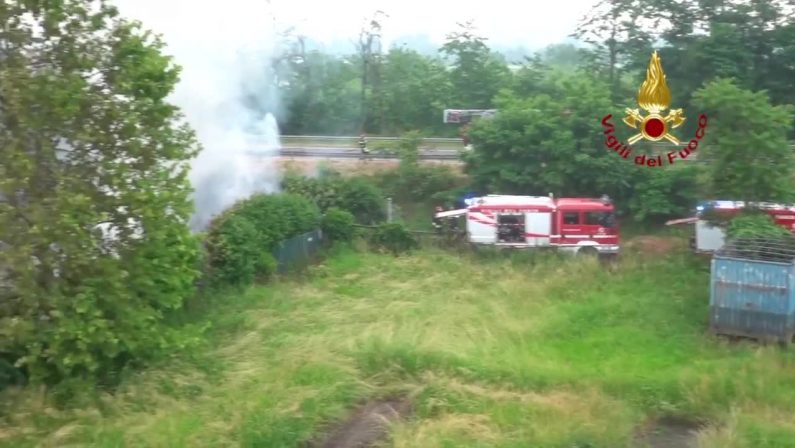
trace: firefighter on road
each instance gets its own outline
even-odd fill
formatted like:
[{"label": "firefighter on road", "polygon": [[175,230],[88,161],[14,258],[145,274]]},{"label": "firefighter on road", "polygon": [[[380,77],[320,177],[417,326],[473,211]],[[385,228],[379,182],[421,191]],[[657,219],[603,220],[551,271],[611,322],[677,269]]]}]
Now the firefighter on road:
[{"label": "firefighter on road", "polygon": [[462,139],[463,144],[466,150],[471,150],[469,133],[470,127],[469,129],[469,124],[466,124],[460,128],[460,135]]},{"label": "firefighter on road", "polygon": [[364,133],[362,133],[359,138],[359,145],[361,152],[365,155],[369,154],[369,150],[367,147],[367,141],[366,137]]},{"label": "firefighter on road", "polygon": [[445,210],[440,206],[436,206],[432,221],[433,226],[437,232],[441,233],[442,229],[442,218],[435,216],[439,213]]}]

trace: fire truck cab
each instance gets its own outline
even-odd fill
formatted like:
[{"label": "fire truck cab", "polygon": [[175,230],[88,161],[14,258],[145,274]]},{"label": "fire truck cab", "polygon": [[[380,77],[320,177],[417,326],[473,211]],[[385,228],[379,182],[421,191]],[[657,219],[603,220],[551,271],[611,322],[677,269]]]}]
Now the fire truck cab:
[{"label": "fire truck cab", "polygon": [[619,236],[618,225],[615,215],[614,205],[608,199],[580,198],[562,198],[557,201],[555,233],[552,238],[552,243],[564,249],[578,252],[584,247],[593,247],[600,253],[617,253],[619,249]]},{"label": "fire truck cab", "polygon": [[618,227],[614,214],[614,207],[610,199],[578,198],[565,198],[555,199],[551,197],[533,196],[490,195],[484,197],[469,199],[469,206],[465,209],[443,212],[435,216],[442,218],[465,216],[468,239],[472,244],[504,246],[522,248],[554,247],[565,251],[578,253],[585,252],[612,254],[618,253],[619,247]]}]

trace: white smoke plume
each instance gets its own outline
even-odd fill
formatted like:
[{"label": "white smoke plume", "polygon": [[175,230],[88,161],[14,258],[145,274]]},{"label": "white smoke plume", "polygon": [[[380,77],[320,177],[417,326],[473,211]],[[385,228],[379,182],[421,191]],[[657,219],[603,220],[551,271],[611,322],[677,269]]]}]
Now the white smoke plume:
[{"label": "white smoke plume", "polygon": [[[172,0],[115,0],[123,17],[141,21],[144,28],[161,35],[167,46],[165,50],[182,68],[179,84],[172,95],[171,101],[180,107],[200,140],[203,150],[193,163],[190,178],[195,191],[194,198],[196,210],[190,225],[195,231],[205,228],[211,218],[237,201],[257,192],[273,192],[278,190],[279,176],[274,157],[280,148],[278,128],[275,118],[281,111],[277,88],[272,76],[272,64],[277,36],[272,13],[266,0],[227,0],[223,2]],[[251,156],[251,151],[258,153],[256,158]]]}]

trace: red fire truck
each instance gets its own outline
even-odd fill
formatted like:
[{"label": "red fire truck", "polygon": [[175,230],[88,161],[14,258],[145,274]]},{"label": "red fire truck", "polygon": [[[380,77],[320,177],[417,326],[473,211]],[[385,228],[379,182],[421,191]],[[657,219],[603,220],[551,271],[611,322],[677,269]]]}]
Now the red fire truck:
[{"label": "red fire truck", "polygon": [[619,252],[619,231],[614,212],[614,205],[606,196],[602,198],[558,198],[539,196],[488,195],[484,197],[469,199],[467,208],[436,213],[434,217],[448,219],[461,218],[466,219],[467,240],[472,244],[522,248],[554,247],[574,253],[615,254]]},{"label": "red fire truck", "polygon": [[[720,200],[716,201],[701,201],[696,208],[695,216],[688,218],[679,219],[668,221],[667,225],[695,224],[694,234],[691,238],[691,247],[694,251],[702,253],[711,253],[725,245],[725,232],[723,228],[714,224],[703,218],[710,212],[725,218],[729,218],[738,214],[747,205],[741,201],[733,201]],[[775,223],[795,233],[795,205],[771,203],[761,203],[754,205],[769,214]]]}]

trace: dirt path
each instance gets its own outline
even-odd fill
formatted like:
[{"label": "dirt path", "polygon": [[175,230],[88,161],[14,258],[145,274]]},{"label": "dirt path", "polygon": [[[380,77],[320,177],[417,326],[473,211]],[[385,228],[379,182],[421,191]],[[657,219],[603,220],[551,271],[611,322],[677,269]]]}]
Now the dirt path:
[{"label": "dirt path", "polygon": [[625,244],[625,248],[632,251],[637,251],[651,256],[655,256],[664,254],[687,247],[687,242],[685,238],[656,236],[640,236],[629,239]]},{"label": "dirt path", "polygon": [[397,397],[368,403],[357,411],[349,418],[334,428],[323,441],[309,445],[313,448],[368,448],[383,440],[388,434],[389,425],[394,422],[409,415],[411,411],[411,402],[408,398]]},{"label": "dirt path", "polygon": [[636,448],[696,448],[698,431],[701,429],[700,424],[689,421],[676,419],[660,419],[648,423],[639,433],[636,439]]}]

